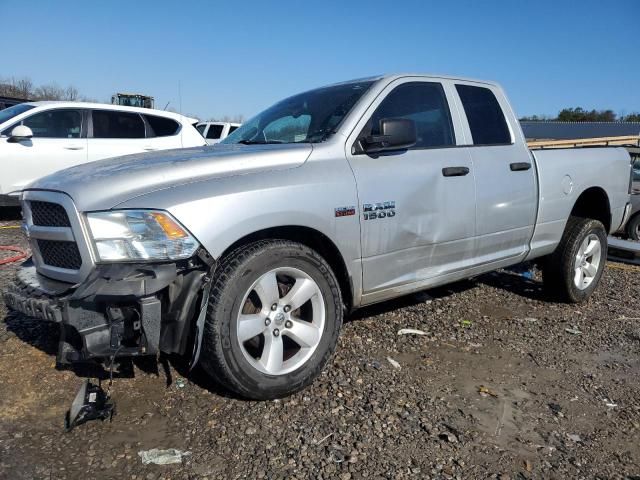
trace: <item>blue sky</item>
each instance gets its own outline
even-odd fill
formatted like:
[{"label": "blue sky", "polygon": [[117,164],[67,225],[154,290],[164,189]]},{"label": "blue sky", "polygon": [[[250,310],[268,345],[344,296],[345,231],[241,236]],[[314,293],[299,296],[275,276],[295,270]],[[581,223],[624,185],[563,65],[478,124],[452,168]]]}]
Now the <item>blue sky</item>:
[{"label": "blue sky", "polygon": [[319,85],[381,73],[412,72],[449,74],[496,80],[506,88],[518,115],[555,114],[561,107],[610,108],[617,112],[640,111],[640,39],[639,34],[640,0],[600,1],[497,1],[358,1],[144,1],[28,1],[0,0],[2,15],[0,77],[28,76],[37,84],[54,81],[61,85],[74,84],[84,95],[104,101],[117,91],[135,91],[156,96],[156,106],[180,108],[180,86],[183,112],[206,118],[238,115],[251,116],[281,98]]}]

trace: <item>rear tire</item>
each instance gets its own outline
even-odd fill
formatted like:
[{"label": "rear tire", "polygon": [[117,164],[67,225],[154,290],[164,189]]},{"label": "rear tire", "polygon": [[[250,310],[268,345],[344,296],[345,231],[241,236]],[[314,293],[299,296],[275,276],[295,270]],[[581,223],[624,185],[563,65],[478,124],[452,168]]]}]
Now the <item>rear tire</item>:
[{"label": "rear tire", "polygon": [[546,258],[543,267],[543,280],[545,289],[550,296],[559,300],[572,303],[579,303],[588,299],[596,288],[602,276],[607,256],[607,235],[604,225],[598,220],[576,217],[570,217],[561,240],[553,254]]},{"label": "rear tire", "polygon": [[263,240],[241,247],[224,258],[217,269],[211,290],[204,330],[201,361],[205,371],[229,389],[246,398],[262,400],[287,396],[309,385],[321,372],[333,354],[343,319],[343,305],[338,281],[326,261],[315,251],[301,244],[284,240]]},{"label": "rear tire", "polygon": [[636,241],[640,240],[640,214],[637,214],[628,221],[625,228],[627,234],[629,238]]}]

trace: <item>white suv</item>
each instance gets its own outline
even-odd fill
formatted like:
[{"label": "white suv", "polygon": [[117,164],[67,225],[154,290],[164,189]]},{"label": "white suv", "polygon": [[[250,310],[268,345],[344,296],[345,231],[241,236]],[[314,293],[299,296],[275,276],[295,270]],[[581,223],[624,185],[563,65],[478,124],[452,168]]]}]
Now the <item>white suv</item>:
[{"label": "white suv", "polygon": [[212,145],[218,143],[242,125],[240,123],[218,122],[201,122],[196,125],[196,128],[201,134],[204,137],[207,144]]},{"label": "white suv", "polygon": [[28,184],[40,177],[71,166],[106,158],[148,151],[204,146],[205,142],[194,126],[197,120],[166,111],[104,104],[75,102],[27,102],[0,111],[0,206],[17,205],[17,197],[6,194],[22,190]]}]

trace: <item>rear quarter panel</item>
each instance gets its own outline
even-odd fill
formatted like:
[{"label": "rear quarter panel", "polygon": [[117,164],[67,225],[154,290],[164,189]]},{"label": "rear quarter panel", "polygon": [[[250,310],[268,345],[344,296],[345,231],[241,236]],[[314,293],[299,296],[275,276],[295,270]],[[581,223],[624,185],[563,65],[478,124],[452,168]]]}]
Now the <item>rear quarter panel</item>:
[{"label": "rear quarter panel", "polygon": [[532,151],[537,167],[539,186],[539,208],[535,231],[531,243],[529,259],[551,253],[560,241],[568,218],[577,200],[583,192],[592,187],[598,187],[605,191],[609,201],[611,214],[611,231],[616,231],[622,221],[625,206],[629,200],[630,156],[624,148],[572,148],[568,149],[545,149]]}]

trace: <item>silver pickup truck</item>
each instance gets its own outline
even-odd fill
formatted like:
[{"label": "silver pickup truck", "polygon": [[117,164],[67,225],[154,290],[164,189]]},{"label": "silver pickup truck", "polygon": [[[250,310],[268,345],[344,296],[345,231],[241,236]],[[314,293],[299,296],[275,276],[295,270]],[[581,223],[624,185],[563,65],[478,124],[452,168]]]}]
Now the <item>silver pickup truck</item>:
[{"label": "silver pickup truck", "polygon": [[40,179],[22,193],[22,209],[33,255],[4,296],[9,308],[62,325],[58,356],[60,363],[138,355],[179,354],[243,397],[262,399],[284,396],[305,387],[320,373],[334,351],[345,311],[535,259],[543,268],[544,282],[554,297],[571,302],[585,301],[596,288],[605,267],[608,233],[620,228],[629,210],[630,158],[623,148],[591,148],[530,151],[502,89],[493,82],[418,75],[396,75],[356,80],[313,90],[285,99],[257,115],[216,146],[129,156],[78,166]]}]

